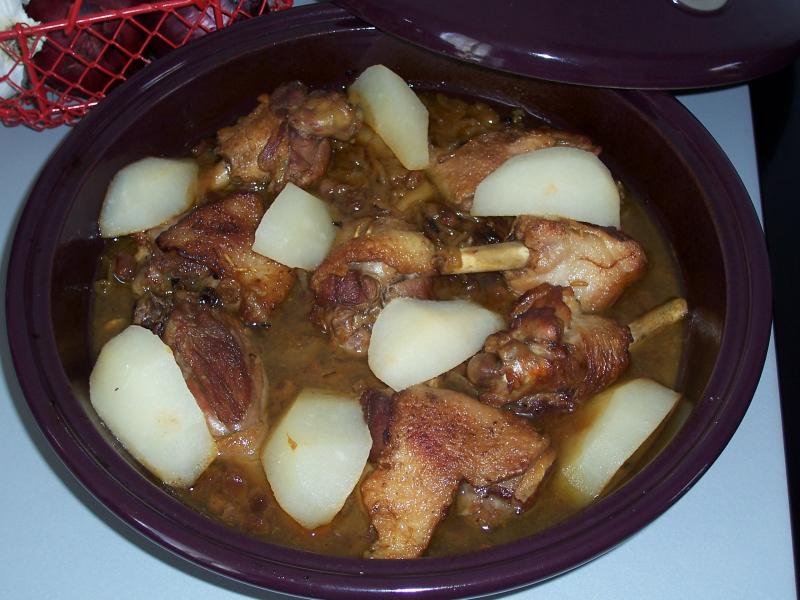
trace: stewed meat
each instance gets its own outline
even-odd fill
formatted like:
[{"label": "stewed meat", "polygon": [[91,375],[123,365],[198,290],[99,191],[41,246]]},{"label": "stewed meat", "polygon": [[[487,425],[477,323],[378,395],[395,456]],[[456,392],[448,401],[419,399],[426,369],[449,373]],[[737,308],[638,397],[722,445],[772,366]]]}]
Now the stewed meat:
[{"label": "stewed meat", "polygon": [[518,411],[526,413],[548,408],[570,410],[582,400],[608,387],[626,370],[629,363],[628,348],[632,340],[629,329],[608,318],[584,314],[571,288],[542,284],[522,296],[512,309],[510,327],[488,337],[482,352],[473,357],[468,364],[467,375],[480,392],[480,400],[495,407],[513,403]]},{"label": "stewed meat", "polygon": [[149,239],[143,236],[138,241],[138,261],[132,257],[133,264],[128,270],[133,271],[134,275],[131,279],[131,289],[138,298],[134,308],[133,323],[149,329],[159,336],[163,335],[167,321],[176,302],[189,302],[218,307],[228,307],[232,310],[237,310],[240,303],[240,294],[239,285],[232,279],[218,279],[210,268],[205,265],[182,256],[175,251],[163,252]]},{"label": "stewed meat", "polygon": [[149,293],[160,295],[166,295],[178,289],[196,291],[217,285],[212,272],[208,266],[184,257],[175,252],[162,252],[158,247],[150,247],[147,252],[148,256],[133,278],[132,289],[138,295]]},{"label": "stewed meat", "polygon": [[375,263],[382,263],[402,274],[434,275],[435,246],[422,234],[412,230],[403,222],[392,219],[370,221],[369,227],[358,231],[355,237],[333,248],[324,261],[315,272],[314,279],[320,281],[332,276],[344,276],[352,264]]},{"label": "stewed meat", "polygon": [[[361,124],[361,119],[356,108],[348,102],[342,93],[335,91],[315,90],[308,93],[298,81],[290,85],[299,86],[304,94],[303,101],[287,103],[285,109],[289,124],[297,133],[307,138],[314,137],[329,137],[341,141],[347,141],[353,138]],[[277,98],[273,97],[273,108],[280,114],[284,107]]]},{"label": "stewed meat", "polygon": [[245,182],[252,182],[269,181],[273,174],[262,171],[258,164],[258,158],[273,135],[277,135],[284,121],[270,110],[270,96],[262,95],[257,98],[259,103],[253,111],[238,120],[235,125],[220,129],[217,135],[218,152],[228,164],[232,176],[236,179]]},{"label": "stewed meat", "polygon": [[522,241],[530,251],[530,258],[526,268],[505,271],[504,276],[510,288],[519,293],[528,291],[543,283],[571,287],[583,310],[594,312],[610,307],[628,286],[644,276],[647,266],[647,259],[640,244],[615,228],[598,226],[566,219],[554,220],[522,215],[515,221],[513,235],[517,240]]},{"label": "stewed meat", "polygon": [[157,239],[158,246],[165,252],[174,251],[182,257],[207,267],[221,281],[219,285],[238,285],[240,296],[239,313],[247,325],[262,325],[268,323],[269,314],[288,294],[295,280],[295,275],[293,270],[254,252],[252,246],[256,229],[265,210],[262,199],[255,193],[237,193],[215,202],[195,209],[175,225],[162,233]]},{"label": "stewed meat", "polygon": [[242,324],[224,311],[193,303],[178,303],[171,312],[164,331],[163,340],[172,350],[191,392],[206,415],[212,433],[218,436],[226,435],[259,425],[266,408],[267,382],[259,356],[253,349]]},{"label": "stewed meat", "polygon": [[392,399],[386,434],[387,442],[374,469],[361,484],[362,499],[378,537],[367,553],[371,558],[408,558],[420,556],[427,547],[435,528],[444,517],[453,502],[460,483],[464,480],[479,489],[503,485],[509,498],[522,505],[529,501],[555,457],[548,438],[537,433],[528,422],[507,412],[485,405],[462,393],[419,385],[396,394]]},{"label": "stewed meat", "polygon": [[460,516],[466,518],[477,526],[484,530],[496,528],[506,524],[526,507],[545,478],[556,457],[555,450],[551,448],[539,456],[528,471],[523,475],[489,486],[477,488],[467,483],[462,484],[455,501],[455,509]]},{"label": "stewed meat", "polygon": [[231,178],[246,183],[267,184],[268,190],[278,192],[289,182],[305,187],[317,181],[326,171],[331,155],[330,138],[349,141],[360,126],[361,118],[356,108],[349,104],[341,92],[317,90],[311,92],[300,82],[295,81],[282,85],[270,96],[265,94],[258,97],[258,106],[232,126],[221,129],[217,136],[217,151],[229,165]]}]

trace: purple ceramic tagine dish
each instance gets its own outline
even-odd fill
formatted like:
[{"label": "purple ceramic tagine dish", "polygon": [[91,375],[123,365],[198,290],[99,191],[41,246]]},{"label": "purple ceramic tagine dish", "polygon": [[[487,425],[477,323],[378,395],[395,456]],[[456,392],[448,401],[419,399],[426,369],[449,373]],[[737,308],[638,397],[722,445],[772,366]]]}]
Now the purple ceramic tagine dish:
[{"label": "purple ceramic tagine dish", "polygon": [[[223,575],[267,589],[298,595],[345,599],[413,595],[442,598],[490,594],[529,585],[572,569],[613,548],[663,513],[689,489],[723,451],[745,413],[760,376],[770,332],[770,286],[764,238],[742,182],[712,137],[674,98],[665,93],[607,89],[550,82],[509,73],[514,51],[492,47],[478,65],[430,52],[386,34],[339,7],[324,5],[295,9],[237,25],[175,51],[126,81],[74,128],[45,167],[31,193],[17,229],[8,271],[7,325],[15,365],[24,394],[42,431],[72,472],[103,504],[139,532],[180,556]],[[539,533],[508,544],[453,557],[412,560],[369,560],[321,555],[269,543],[233,530],[195,511],[147,474],[104,429],[88,401],[88,377],[91,369],[90,306],[95,264],[104,244],[97,234],[97,217],[109,180],[121,167],[144,156],[183,156],[193,143],[210,135],[252,109],[255,97],[285,81],[301,79],[311,87],[347,84],[367,66],[382,63],[422,90],[436,90],[522,108],[549,123],[583,133],[600,143],[613,171],[636,191],[672,246],[692,314],[688,327],[679,389],[695,403],[690,417],[664,450],[621,487],[566,520]],[[481,54],[480,46],[446,38],[439,32],[441,43]],[[605,85],[608,76],[598,55],[596,76],[582,83]],[[437,24],[438,4],[431,3],[424,17]],[[635,85],[636,61],[631,57],[629,85]],[[413,30],[402,35],[416,43]],[[350,6],[361,15],[360,2]],[[471,29],[458,35],[476,37]]]}]

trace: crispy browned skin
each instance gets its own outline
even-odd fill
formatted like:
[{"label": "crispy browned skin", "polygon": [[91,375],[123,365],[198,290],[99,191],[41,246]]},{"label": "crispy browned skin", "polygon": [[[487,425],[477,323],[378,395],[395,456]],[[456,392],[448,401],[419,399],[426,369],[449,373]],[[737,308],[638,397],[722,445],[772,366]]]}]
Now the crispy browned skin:
[{"label": "crispy browned skin", "polygon": [[252,112],[240,119],[235,125],[221,129],[217,136],[217,151],[228,163],[232,179],[250,183],[266,183],[271,191],[280,191],[289,181],[303,187],[316,182],[326,171],[331,155],[330,138],[349,141],[360,125],[361,119],[358,112],[340,92],[318,90],[309,93],[306,87],[299,82],[291,82],[278,87],[271,96],[265,94],[258,98],[259,104]]},{"label": "crispy browned skin", "polygon": [[647,259],[640,244],[615,228],[598,226],[566,219],[556,220],[521,215],[515,222],[513,235],[530,249],[531,255],[527,268],[507,271],[503,273],[510,288],[519,293],[530,290],[542,283],[571,287],[584,310],[594,312],[610,307],[619,297],[627,287],[644,276],[647,269]]},{"label": "crispy browned skin", "polygon": [[250,325],[261,325],[268,322],[269,314],[288,294],[295,280],[295,275],[293,270],[254,252],[252,248],[255,231],[264,212],[263,202],[258,195],[250,193],[237,193],[216,202],[197,208],[157,238],[157,244],[164,251],[175,251],[183,257],[206,266],[218,278],[223,280],[220,285],[231,280],[240,286],[240,297],[239,312],[244,322]]},{"label": "crispy browned skin", "polygon": [[504,525],[520,511],[520,506],[528,503],[538,489],[556,458],[555,450],[550,448],[538,457],[529,470],[524,474],[488,487],[476,488],[468,484],[462,484],[456,503],[458,514],[471,520],[482,529],[494,528]]},{"label": "crispy browned skin", "polygon": [[263,410],[267,391],[266,379],[259,356],[253,349],[240,322],[223,311],[192,303],[178,303],[172,310],[163,335],[163,340],[172,350],[189,388],[199,405],[206,415],[212,432],[218,436],[225,435],[258,425]]},{"label": "crispy browned skin", "polygon": [[435,247],[422,233],[408,230],[408,226],[394,219],[383,220],[377,219],[362,231],[357,229],[357,236],[336,246],[315,272],[310,281],[310,287],[315,296],[315,304],[311,314],[312,320],[329,333],[336,344],[350,352],[361,353],[367,350],[373,324],[381,308],[391,299],[399,296],[425,298],[430,296],[430,277],[434,272]]},{"label": "crispy browned skin", "polygon": [[[367,554],[373,558],[413,558],[421,555],[427,547],[435,528],[444,517],[454,498],[460,482],[465,481],[478,488],[485,488],[503,482],[513,487],[512,496],[521,486],[527,495],[519,501],[527,501],[546,470],[554,458],[547,438],[537,433],[524,419],[481,403],[469,396],[454,391],[416,386],[393,396],[388,425],[388,441],[373,472],[361,484],[362,498],[378,537]],[[516,487],[508,481],[519,477]]]},{"label": "crispy browned skin", "polygon": [[494,406],[514,403],[521,412],[530,412],[546,408],[570,410],[581,400],[606,388],[627,369],[629,362],[628,347],[632,340],[629,329],[608,318],[583,313],[570,288],[542,284],[521,297],[512,310],[510,327],[487,338],[483,351],[470,360],[467,370],[468,378],[480,390],[480,400]]},{"label": "crispy browned skin", "polygon": [[587,137],[546,128],[532,130],[510,129],[481,134],[451,152],[446,152],[434,157],[427,172],[448,202],[461,210],[468,211],[471,207],[474,194],[479,183],[510,157],[534,150],[556,146],[572,146],[596,153],[600,151]]}]

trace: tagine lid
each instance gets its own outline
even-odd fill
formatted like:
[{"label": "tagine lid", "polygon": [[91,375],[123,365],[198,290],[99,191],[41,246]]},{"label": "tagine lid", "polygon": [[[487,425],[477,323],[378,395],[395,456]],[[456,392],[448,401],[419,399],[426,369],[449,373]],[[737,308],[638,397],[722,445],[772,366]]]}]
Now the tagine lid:
[{"label": "tagine lid", "polygon": [[780,69],[800,55],[800,2],[765,2],[761,0],[647,0],[636,2],[617,0],[464,0],[443,2],[427,0],[334,0],[340,5],[383,31],[443,54],[499,70],[548,80],[592,86],[646,89],[689,89],[741,83]]}]

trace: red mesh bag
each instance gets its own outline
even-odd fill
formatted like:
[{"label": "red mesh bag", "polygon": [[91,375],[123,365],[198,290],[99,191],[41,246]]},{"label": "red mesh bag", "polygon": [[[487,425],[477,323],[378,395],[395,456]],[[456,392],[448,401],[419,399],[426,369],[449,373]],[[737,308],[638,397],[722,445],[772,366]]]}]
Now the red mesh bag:
[{"label": "red mesh bag", "polygon": [[17,23],[10,30],[0,32],[0,51],[6,55],[0,65],[0,119],[6,125],[25,125],[38,130],[76,122],[117,84],[156,58],[196,38],[244,19],[249,19],[267,12],[290,8],[293,0],[172,0],[131,6],[126,0],[76,0],[71,5],[65,1],[63,19],[46,21],[38,16],[36,2],[28,7],[28,15],[42,23],[33,27]]}]

